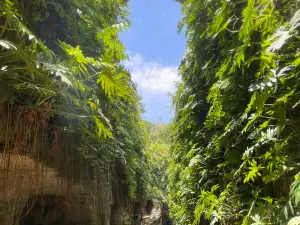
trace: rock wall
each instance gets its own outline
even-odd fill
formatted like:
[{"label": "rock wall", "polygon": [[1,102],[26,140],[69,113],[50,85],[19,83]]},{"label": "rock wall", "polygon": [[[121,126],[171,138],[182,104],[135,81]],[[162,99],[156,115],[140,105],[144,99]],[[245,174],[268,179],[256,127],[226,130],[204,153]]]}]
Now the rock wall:
[{"label": "rock wall", "polygon": [[[172,221],[169,216],[169,212],[167,203],[163,203],[158,200],[154,199],[155,200],[148,200],[144,211],[145,212],[143,217],[144,219],[144,225],[173,225]],[[147,213],[149,209],[150,208],[151,208],[151,212],[149,213]],[[150,206],[152,205],[154,207],[149,207],[150,204]]]},{"label": "rock wall", "polygon": [[[109,159],[103,163],[92,167],[90,162],[85,159],[78,151],[78,135],[62,131],[58,131],[54,128],[50,129],[38,120],[39,116],[37,112],[19,107],[6,109],[0,105],[0,181],[0,225],[7,225],[123,225],[130,225],[134,202],[130,201],[128,184],[124,181],[124,165],[114,158]],[[49,219],[53,215],[54,220]]]}]

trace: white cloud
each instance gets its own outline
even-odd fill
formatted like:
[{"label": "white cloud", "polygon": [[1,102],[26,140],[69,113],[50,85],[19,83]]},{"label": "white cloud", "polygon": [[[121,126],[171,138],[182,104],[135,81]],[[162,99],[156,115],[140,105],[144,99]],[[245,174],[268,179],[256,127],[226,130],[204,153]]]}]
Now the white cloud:
[{"label": "white cloud", "polygon": [[139,91],[143,93],[156,94],[160,94],[175,93],[175,82],[180,80],[176,67],[165,66],[158,62],[154,61],[145,61],[141,55],[137,54],[129,54],[131,60],[125,62],[125,66],[130,70],[132,76],[132,80],[136,83]]}]

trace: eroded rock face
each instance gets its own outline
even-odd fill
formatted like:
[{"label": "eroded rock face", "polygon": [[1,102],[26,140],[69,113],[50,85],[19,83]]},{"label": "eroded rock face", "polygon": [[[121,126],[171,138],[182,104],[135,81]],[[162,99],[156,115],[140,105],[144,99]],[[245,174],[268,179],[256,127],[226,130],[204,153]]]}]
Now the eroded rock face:
[{"label": "eroded rock face", "polygon": [[[38,214],[40,210],[44,210],[50,207],[52,199],[59,199],[62,203],[62,196],[78,196],[78,198],[85,193],[82,191],[86,189],[81,185],[75,184],[69,185],[70,183],[66,178],[60,177],[56,169],[48,167],[42,163],[38,163],[30,157],[16,154],[0,153],[0,178],[2,182],[0,182],[0,225],[19,225],[19,220],[24,217],[26,212],[30,212],[32,215],[27,218],[29,221],[31,216]],[[36,223],[41,225],[50,224],[50,220],[46,214],[43,218],[49,222],[43,223]],[[41,207],[40,203],[44,204],[45,208]],[[28,222],[24,224],[35,225]],[[74,219],[74,214],[69,217]],[[33,217],[37,220],[38,220],[38,217]],[[60,225],[64,223],[56,223]],[[32,204],[35,202],[36,200],[36,204]]]},{"label": "eroded rock face", "polygon": [[154,200],[147,200],[146,202],[145,213],[148,215],[150,215],[154,206],[153,201]]},{"label": "eroded rock face", "polygon": [[87,210],[84,205],[79,202],[70,205],[65,196],[46,195],[44,196],[34,196],[30,197],[23,209],[21,215],[19,222],[19,225],[79,225],[83,224],[87,225],[91,225],[91,219]]},{"label": "eroded rock face", "polygon": [[[153,199],[155,200],[148,200],[144,211],[145,212],[143,218],[144,218],[143,220],[144,224],[151,225],[161,225],[161,212],[162,205],[160,201]],[[149,211],[150,209],[150,213],[148,215],[147,211]]]},{"label": "eroded rock face", "polygon": [[[30,119],[31,111],[17,109],[11,110],[10,117],[0,104],[0,181],[0,225],[125,225],[131,225],[132,203],[128,196],[128,184],[123,184],[124,178],[122,163],[115,163],[120,167],[112,169],[110,165],[104,165],[93,168],[89,162],[76,151],[77,145],[77,135],[61,131],[56,135],[55,129],[45,128],[39,121]],[[114,208],[110,207],[115,204]]]},{"label": "eroded rock face", "polygon": [[[169,219],[169,214],[168,205],[159,201],[154,199],[155,200],[148,200],[145,209],[145,214],[143,217],[144,223],[142,224],[149,225],[171,225],[173,224],[170,218]],[[150,214],[149,212],[150,209]]]},{"label": "eroded rock face", "polygon": [[129,208],[125,205],[121,203],[117,202],[112,206],[111,212],[110,223],[110,225],[131,225],[130,215]]}]

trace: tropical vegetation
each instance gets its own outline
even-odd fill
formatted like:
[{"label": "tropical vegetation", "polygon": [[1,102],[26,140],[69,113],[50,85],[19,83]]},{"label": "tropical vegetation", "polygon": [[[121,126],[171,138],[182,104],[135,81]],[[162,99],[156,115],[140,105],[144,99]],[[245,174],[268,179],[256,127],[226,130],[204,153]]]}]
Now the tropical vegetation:
[{"label": "tropical vegetation", "polygon": [[[296,0],[187,0],[182,2],[183,18],[178,27],[186,32],[187,40],[186,52],[180,67],[181,80],[173,99],[176,112],[173,131],[172,152],[169,179],[169,201],[172,215],[176,224],[184,225],[191,224],[287,224],[290,219],[299,214],[299,122],[299,91],[300,39],[299,35],[300,25],[300,2]],[[295,217],[289,224],[299,224],[299,217]]]},{"label": "tropical vegetation", "polygon": [[[86,178],[90,176],[95,177],[89,171],[83,176],[75,175],[86,169],[80,166],[74,155],[85,161],[98,177],[98,185],[105,195],[116,194],[112,198],[134,201],[143,199],[143,180],[141,170],[144,159],[143,147],[145,139],[143,137],[139,98],[136,92],[136,88],[127,69],[121,63],[128,58],[124,51],[124,47],[120,41],[118,35],[120,31],[128,26],[127,13],[125,9],[126,1],[116,0],[75,0],[65,1],[55,0],[51,1],[45,0],[24,1],[20,0],[2,0],[0,4],[0,103],[1,107],[0,124],[0,141],[2,150],[8,154],[23,154],[32,156],[35,160],[40,161],[53,165],[48,155],[48,151],[62,162],[58,164],[63,166],[62,174],[72,174],[71,180],[81,179],[87,183]],[[105,189],[110,180],[106,181],[112,175],[112,182],[119,184],[114,190]],[[28,142],[17,141],[20,135],[14,134],[14,129],[25,137]],[[99,199],[102,205],[113,204],[108,196],[106,201]],[[110,209],[102,212],[106,221],[110,216]],[[49,151],[44,145],[35,147],[39,143],[50,143]],[[9,162],[0,169],[8,170]],[[73,144],[69,153],[68,145],[65,141]],[[37,153],[37,149],[46,153]],[[65,137],[71,137],[68,141]],[[63,167],[65,162],[68,166]],[[115,189],[120,186],[120,190]]]},{"label": "tropical vegetation", "polygon": [[170,161],[170,150],[171,136],[170,138],[171,124],[161,124],[163,123],[154,124],[148,121],[144,121],[145,133],[146,140],[145,145],[145,156],[146,162],[145,167],[146,174],[145,178],[146,182],[146,191],[148,198],[160,200],[162,202],[166,203],[167,190],[168,178],[167,172]]},{"label": "tropical vegetation", "polygon": [[[88,198],[95,213],[94,224],[110,224],[111,215],[121,215],[122,205],[131,204],[133,213],[136,201],[142,204],[145,198],[157,199],[169,205],[171,216],[175,225],[219,224],[224,225],[239,224],[243,225],[300,224],[300,159],[299,155],[300,131],[300,69],[300,0],[181,0],[183,17],[179,24],[179,30],[185,31],[187,39],[186,51],[179,68],[181,78],[173,99],[175,118],[170,124],[154,124],[141,120],[142,106],[130,73],[122,64],[128,58],[118,36],[121,31],[129,26],[128,15],[126,10],[127,0],[30,0],[1,0],[0,8],[0,175],[10,174],[13,156],[27,156],[50,167],[54,167],[73,184],[82,184],[89,192]],[[4,200],[5,193],[14,189],[6,176],[1,185],[0,205],[9,204]],[[36,165],[37,174],[43,174],[43,169]],[[21,197],[12,204],[21,204]]]}]

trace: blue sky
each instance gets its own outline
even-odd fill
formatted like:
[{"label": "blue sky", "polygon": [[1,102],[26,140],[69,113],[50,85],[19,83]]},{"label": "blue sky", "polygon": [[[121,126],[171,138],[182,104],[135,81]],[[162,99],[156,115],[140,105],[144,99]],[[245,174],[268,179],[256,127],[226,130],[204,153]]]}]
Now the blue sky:
[{"label": "blue sky", "polygon": [[177,69],[184,54],[185,42],[185,38],[183,33],[178,34],[177,25],[181,17],[181,8],[180,4],[172,0],[130,0],[128,10],[130,12],[131,26],[128,30],[121,33],[120,37],[130,57],[129,61],[124,63],[131,72],[133,81],[138,85],[138,93],[142,96],[146,111],[143,115],[143,119],[155,122],[169,122],[173,115],[171,109],[171,100],[168,93],[174,93],[175,89],[174,82],[179,80]]}]

